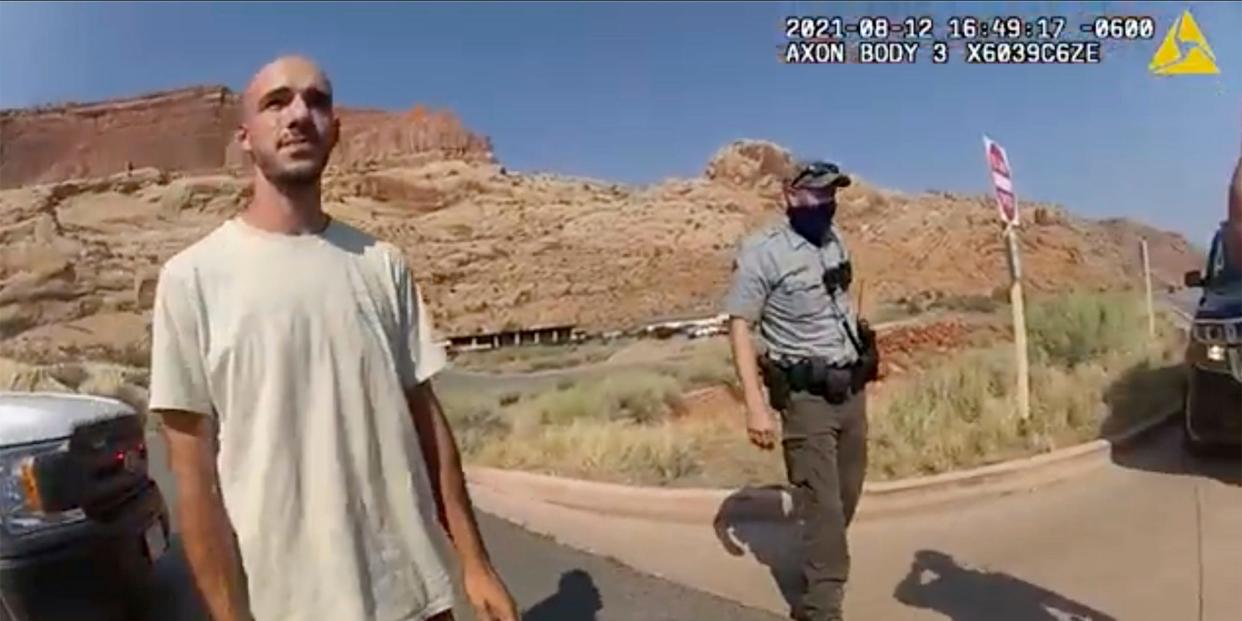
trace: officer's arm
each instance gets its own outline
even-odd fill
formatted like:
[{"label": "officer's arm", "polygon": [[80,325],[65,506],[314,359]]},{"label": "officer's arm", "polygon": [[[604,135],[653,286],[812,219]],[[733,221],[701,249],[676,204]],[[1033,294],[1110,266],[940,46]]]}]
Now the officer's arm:
[{"label": "officer's arm", "polygon": [[765,412],[755,352],[751,335],[750,324],[760,318],[770,290],[769,281],[765,274],[764,256],[759,247],[742,248],[734,264],[732,282],[725,301],[726,313],[731,317],[729,332],[735,367],[749,412]]},{"label": "officer's arm", "polygon": [[729,327],[731,347],[733,353],[735,368],[742,387],[746,408],[751,412],[766,411],[764,402],[756,356],[754,349],[749,323],[747,319],[735,316],[731,318]]}]

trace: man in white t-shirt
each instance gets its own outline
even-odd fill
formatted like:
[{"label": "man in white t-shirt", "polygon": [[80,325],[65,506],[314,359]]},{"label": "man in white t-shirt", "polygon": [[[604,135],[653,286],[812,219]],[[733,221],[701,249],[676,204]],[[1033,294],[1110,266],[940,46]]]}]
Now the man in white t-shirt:
[{"label": "man in white t-shirt", "polygon": [[285,56],[260,69],[243,95],[238,139],[253,165],[254,195],[246,210],[169,260],[161,270],[154,304],[150,406],[164,421],[172,468],[179,485],[178,511],[185,548],[196,584],[214,621],[442,621],[452,619],[453,572],[460,568],[464,589],[481,621],[517,621],[516,606],[489,559],[478,531],[453,436],[428,380],[446,364],[444,352],[433,340],[428,312],[401,250],[328,217],[322,210],[320,179],[339,134],[329,80],[312,61]]}]

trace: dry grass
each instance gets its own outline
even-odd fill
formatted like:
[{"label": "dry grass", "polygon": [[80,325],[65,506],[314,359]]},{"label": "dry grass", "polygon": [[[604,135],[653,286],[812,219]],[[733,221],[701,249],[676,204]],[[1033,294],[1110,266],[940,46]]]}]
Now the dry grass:
[{"label": "dry grass", "polygon": [[871,417],[871,471],[874,478],[884,479],[935,473],[1049,450],[1077,443],[1175,410],[1181,393],[1181,373],[1177,370],[1182,334],[1163,317],[1155,342],[1148,340],[1146,320],[1137,299],[1129,296],[1070,295],[1033,304],[1028,320],[1032,413],[1026,422],[1016,414],[1015,363],[1010,345],[968,351],[924,373],[899,380],[874,402]]},{"label": "dry grass", "polygon": [[676,377],[685,390],[717,385],[739,386],[727,337],[718,337],[691,341],[682,346],[680,350],[670,355],[666,361],[656,366],[664,373]]},{"label": "dry grass", "polygon": [[[1009,345],[988,346],[954,354],[923,373],[906,375],[875,392],[870,403],[870,479],[887,479],[943,472],[1046,451],[1084,441],[1172,411],[1181,395],[1180,352],[1183,334],[1162,316],[1156,341],[1148,340],[1146,319],[1136,298],[1126,295],[1083,295],[1055,297],[1033,303],[1029,311],[1032,417],[1023,422],[1015,412],[1013,351]],[[741,429],[724,419],[680,421],[670,417],[680,392],[703,385],[736,382],[726,339],[708,339],[687,343],[649,371],[623,371],[604,379],[566,383],[544,393],[510,397],[505,405],[492,399],[448,405],[470,461],[487,465],[645,484],[731,486],[780,481],[784,472],[778,453],[761,453],[747,445]]]},{"label": "dry grass", "polygon": [[454,363],[463,368],[482,371],[503,372],[532,372],[544,370],[562,369],[603,362],[626,343],[620,342],[611,343],[589,343],[546,345],[529,345],[471,352],[462,352],[454,356]]},{"label": "dry grass", "polygon": [[520,426],[506,441],[489,443],[472,456],[479,462],[498,467],[540,471],[584,478],[641,484],[660,484],[692,475],[701,469],[699,445],[696,435],[667,420],[645,425],[626,420],[602,420],[580,419],[562,425]]},{"label": "dry grass", "polygon": [[696,365],[706,354],[694,351],[684,358],[690,367],[672,363],[653,369],[624,369],[603,377],[580,380],[565,379],[554,388],[531,394],[514,393],[501,396],[448,392],[440,396],[465,457],[472,462],[496,467],[519,468],[624,482],[658,484],[681,480],[699,473],[703,442],[699,436],[717,431],[712,425],[688,425],[673,421],[672,414],[682,394],[691,387],[707,381],[708,372]]},{"label": "dry grass", "polygon": [[519,424],[531,427],[567,424],[582,420],[623,421],[641,424],[652,423],[667,417],[684,388],[676,378],[653,371],[641,370],[628,370],[611,374],[602,378],[576,382],[566,388],[540,393],[514,403],[511,407]]}]

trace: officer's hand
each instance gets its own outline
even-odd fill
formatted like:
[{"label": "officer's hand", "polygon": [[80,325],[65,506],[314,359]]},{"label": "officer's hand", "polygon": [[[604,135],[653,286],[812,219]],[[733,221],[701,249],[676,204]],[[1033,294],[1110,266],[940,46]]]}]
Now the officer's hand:
[{"label": "officer's hand", "polygon": [[767,409],[761,406],[757,408],[749,408],[747,416],[747,431],[750,442],[762,450],[772,450],[775,446],[775,429],[773,417]]}]

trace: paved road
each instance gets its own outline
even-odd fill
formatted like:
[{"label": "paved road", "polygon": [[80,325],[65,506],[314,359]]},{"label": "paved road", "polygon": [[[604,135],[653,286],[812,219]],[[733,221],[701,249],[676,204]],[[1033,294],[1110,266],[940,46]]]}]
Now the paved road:
[{"label": "paved road", "polygon": [[[780,617],[640,573],[612,561],[573,550],[484,513],[480,518],[483,535],[498,567],[522,609],[524,621],[778,621]],[[159,563],[152,595],[155,601],[152,619],[160,621],[206,621],[180,548],[174,538],[174,547]],[[173,504],[175,485],[164,465],[163,443],[157,436],[149,440],[153,475]],[[466,608],[455,611],[459,621],[473,621],[473,616]]]},{"label": "paved road", "polygon": [[[1023,493],[925,510],[908,515],[861,521],[850,530],[853,564],[846,611],[849,619],[898,621],[1234,621],[1242,618],[1242,462],[1235,458],[1195,460],[1181,450],[1179,426],[1169,423],[1136,446],[1115,452],[1112,458],[1064,482]],[[556,534],[559,540],[607,554],[643,570],[781,615],[785,613],[796,530],[783,523],[728,523],[732,551],[708,524],[672,524],[598,515],[497,494],[479,494],[483,505]]]}]

